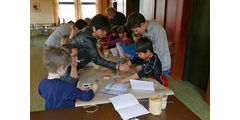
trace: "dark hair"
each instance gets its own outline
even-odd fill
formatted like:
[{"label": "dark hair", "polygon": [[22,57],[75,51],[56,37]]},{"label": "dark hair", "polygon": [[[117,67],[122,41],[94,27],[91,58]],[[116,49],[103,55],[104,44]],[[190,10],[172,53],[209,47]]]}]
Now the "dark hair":
[{"label": "dark hair", "polygon": [[68,24],[74,24],[74,22],[72,20],[67,23]]},{"label": "dark hair", "polygon": [[146,53],[147,50],[151,50],[149,51],[153,52],[153,48],[151,40],[146,37],[141,37],[135,44],[135,51],[138,52],[142,52]]},{"label": "dark hair", "polygon": [[145,22],[146,21],[143,15],[139,13],[135,12],[133,12],[128,16],[127,20],[127,24],[126,24],[128,29],[130,29],[140,27],[140,24]]},{"label": "dark hair", "polygon": [[100,29],[107,32],[108,33],[110,29],[110,24],[107,18],[108,17],[103,16],[105,15],[99,14],[93,17],[91,22],[90,23],[90,28],[92,29],[93,26],[94,28],[95,26],[96,30]]},{"label": "dark hair", "polygon": [[64,44],[62,47],[68,50],[69,53],[71,53],[73,48],[77,48],[78,50],[78,47],[74,44]]},{"label": "dark hair", "polygon": [[50,73],[56,73],[58,72],[58,68],[62,66],[63,64],[63,67],[67,67],[72,61],[70,54],[67,50],[61,47],[55,46],[49,46],[44,50],[43,59],[43,65],[46,70]]},{"label": "dark hair", "polygon": [[76,21],[75,26],[80,30],[84,28],[84,27],[88,25],[88,23],[82,19],[80,19]]},{"label": "dark hair", "polygon": [[125,33],[126,32],[127,34],[128,31],[126,26],[124,25],[120,26],[118,29],[118,33]]},{"label": "dark hair", "polygon": [[117,31],[119,27],[118,25],[114,25],[111,30],[111,33],[117,33]]}]

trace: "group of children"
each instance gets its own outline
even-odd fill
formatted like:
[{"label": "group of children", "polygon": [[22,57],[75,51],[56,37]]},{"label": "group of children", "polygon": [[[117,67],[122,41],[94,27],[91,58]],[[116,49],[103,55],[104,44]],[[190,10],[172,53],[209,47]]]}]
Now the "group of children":
[{"label": "group of children", "polygon": [[[105,36],[108,30],[109,23],[101,15],[97,15],[93,17],[92,21],[89,26],[86,30],[79,33],[71,39],[71,43],[63,44],[60,46],[50,46],[46,47],[44,52],[43,59],[43,63],[44,67],[48,72],[48,77],[42,80],[39,85],[39,95],[45,99],[45,110],[71,107],[75,107],[75,100],[79,99],[83,101],[88,101],[93,98],[95,93],[98,88],[97,84],[92,85],[91,89],[81,88],[76,88],[78,80],[79,73],[78,71],[86,65],[91,60],[97,64],[107,67],[111,69],[117,69],[123,71],[128,71],[130,66],[133,64],[137,64],[136,73],[126,78],[115,78],[114,80],[117,82],[127,82],[131,79],[138,79],[142,77],[150,77],[157,80],[161,84],[167,87],[168,83],[166,78],[167,72],[162,69],[162,63],[161,56],[159,59],[159,51],[163,52],[158,49],[156,37],[153,36],[147,37],[142,36],[144,32],[144,29],[149,31],[147,25],[146,21],[136,22],[130,18],[136,14],[141,15],[140,13],[132,13],[128,18],[127,24],[122,26],[112,26],[111,33]],[[97,50],[96,45],[97,39],[101,39],[101,38],[105,37],[106,41],[99,43],[103,46],[108,46],[108,48],[113,48],[119,45],[123,48],[124,52],[124,56],[130,60],[123,64],[119,64],[111,62],[101,58]],[[127,37],[128,30],[132,30],[132,40]],[[164,60],[168,60],[165,55]],[[132,25],[134,21],[136,25]],[[79,59],[84,60],[80,61]]]}]

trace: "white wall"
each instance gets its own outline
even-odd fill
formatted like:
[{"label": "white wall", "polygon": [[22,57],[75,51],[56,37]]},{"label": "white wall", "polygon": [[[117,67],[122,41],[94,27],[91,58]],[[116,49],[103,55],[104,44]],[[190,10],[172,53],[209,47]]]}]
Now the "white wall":
[{"label": "white wall", "polygon": [[[53,23],[52,5],[52,0],[30,0],[30,24],[45,23]],[[40,12],[33,12],[32,9],[32,3],[40,3]]]},{"label": "white wall", "polygon": [[150,20],[154,19],[154,10],[155,0],[140,0],[139,12],[144,15],[144,16],[146,20]]}]

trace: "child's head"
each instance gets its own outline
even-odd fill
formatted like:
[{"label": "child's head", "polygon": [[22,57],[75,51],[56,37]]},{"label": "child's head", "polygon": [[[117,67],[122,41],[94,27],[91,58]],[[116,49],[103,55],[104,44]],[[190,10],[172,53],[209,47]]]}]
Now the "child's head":
[{"label": "child's head", "polygon": [[82,19],[80,19],[76,21],[75,25],[78,30],[80,30],[86,27],[87,27],[88,23]]},{"label": "child's head", "polygon": [[61,47],[55,46],[51,46],[47,47],[44,51],[43,58],[43,63],[44,67],[47,71],[49,73],[60,74],[58,75],[63,76],[66,72],[67,68],[70,64],[72,62],[70,54],[67,50]]},{"label": "child's head", "polygon": [[123,26],[120,26],[117,31],[118,31],[118,35],[120,39],[121,38],[126,37],[127,33],[127,28],[124,24]]},{"label": "child's head", "polygon": [[114,25],[111,30],[111,32],[114,38],[115,37],[118,35],[118,31],[117,31],[119,27],[118,25]]},{"label": "child's head", "polygon": [[152,42],[146,37],[142,37],[136,42],[135,46],[135,50],[140,58],[145,60],[149,58],[153,53],[153,49]]},{"label": "child's head", "polygon": [[139,34],[135,34],[133,31],[132,33],[132,38],[135,43],[141,38],[141,35]]},{"label": "child's head", "polygon": [[135,12],[134,12],[130,14],[127,19],[127,23],[125,24],[127,24],[127,28],[132,30],[135,34],[143,34],[146,28],[144,25],[146,21],[143,15],[139,13]]},{"label": "child's head", "polygon": [[75,61],[77,56],[78,56],[78,47],[74,44],[64,44],[62,47],[66,49],[67,49],[71,56],[73,61]]},{"label": "child's head", "polygon": [[104,15],[100,14],[97,15],[92,18],[91,24],[90,22],[90,27],[93,31],[94,33],[94,37],[97,38],[103,38],[106,34],[107,33],[108,33],[110,28],[110,24],[108,20]]}]

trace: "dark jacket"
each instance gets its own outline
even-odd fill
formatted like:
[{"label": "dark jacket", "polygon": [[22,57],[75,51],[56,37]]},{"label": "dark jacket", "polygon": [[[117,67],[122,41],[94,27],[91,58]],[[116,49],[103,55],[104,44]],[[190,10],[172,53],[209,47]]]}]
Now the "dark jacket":
[{"label": "dark jacket", "polygon": [[116,25],[121,26],[125,24],[126,23],[126,19],[125,15],[120,12],[116,12],[116,16],[112,19],[110,19],[110,24],[114,25],[112,26]]},{"label": "dark jacket", "polygon": [[142,59],[137,56],[134,57],[131,61],[132,64],[144,65],[143,66],[142,70],[141,70],[138,72],[137,73],[139,77],[140,78],[145,76],[146,77],[152,76],[154,78],[160,83],[163,84],[163,82],[160,77],[161,77],[162,73],[162,66],[160,61],[157,55],[157,54],[154,53],[153,57],[152,57],[147,61],[146,61]]},{"label": "dark jacket", "polygon": [[113,70],[115,70],[115,67],[117,63],[111,62],[104,59],[100,57],[96,47],[96,43],[97,41],[92,35],[92,30],[89,28],[85,30],[81,32],[80,32],[74,37],[73,37],[71,41],[72,43],[77,45],[78,47],[78,59],[80,60],[84,60],[79,63],[78,64],[77,68],[78,70],[82,68],[91,61],[93,61],[95,64],[103,66],[109,68]]}]

